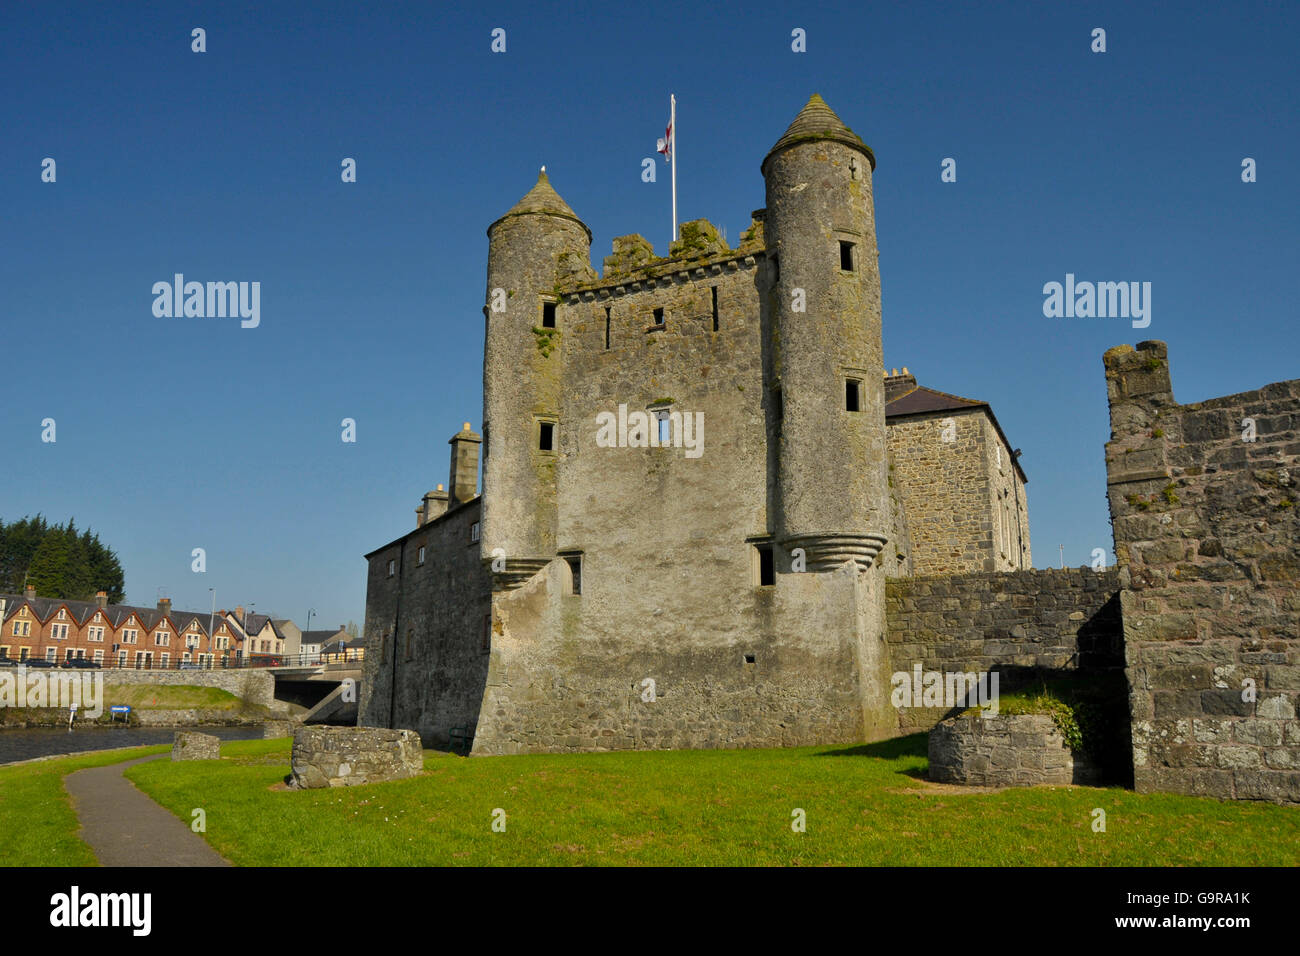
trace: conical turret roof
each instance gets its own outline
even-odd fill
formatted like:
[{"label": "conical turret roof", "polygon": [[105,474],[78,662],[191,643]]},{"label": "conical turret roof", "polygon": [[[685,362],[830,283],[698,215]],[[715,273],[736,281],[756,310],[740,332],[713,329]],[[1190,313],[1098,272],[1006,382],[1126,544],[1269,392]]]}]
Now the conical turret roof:
[{"label": "conical turret roof", "polygon": [[572,220],[583,226],[590,240],[590,230],[551,185],[544,166],[542,167],[536,184],[505,214],[492,225],[512,216],[535,214],[551,215]]},{"label": "conical turret roof", "polygon": [[858,135],[845,125],[818,93],[814,93],[783,135],[769,151],[763,162],[763,168],[774,154],[788,147],[811,141],[832,140],[857,149],[867,157],[874,171],[876,164],[874,154]]}]

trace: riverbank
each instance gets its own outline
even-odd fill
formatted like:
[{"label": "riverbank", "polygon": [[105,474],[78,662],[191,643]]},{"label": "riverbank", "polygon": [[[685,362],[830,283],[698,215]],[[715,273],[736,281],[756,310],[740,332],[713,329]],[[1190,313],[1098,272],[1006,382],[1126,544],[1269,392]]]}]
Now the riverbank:
[{"label": "riverbank", "polygon": [[[120,721],[116,727],[86,725],[72,729],[51,727],[16,728],[0,732],[0,765],[9,766],[36,760],[56,758],[137,746],[170,745],[177,730],[190,727],[124,727]],[[263,723],[259,723],[237,726],[205,727],[204,731],[227,741],[262,739]]]}]

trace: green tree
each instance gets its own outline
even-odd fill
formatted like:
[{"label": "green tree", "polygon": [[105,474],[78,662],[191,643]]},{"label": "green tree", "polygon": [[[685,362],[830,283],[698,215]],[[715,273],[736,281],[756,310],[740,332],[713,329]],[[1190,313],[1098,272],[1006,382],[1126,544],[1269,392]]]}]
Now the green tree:
[{"label": "green tree", "polygon": [[89,529],[79,532],[71,518],[66,525],[49,525],[40,514],[7,524],[0,519],[0,590],[20,594],[25,584],[35,588],[38,596],[87,601],[99,590],[105,590],[111,603],[120,603],[124,598],[124,574],[117,556]]}]

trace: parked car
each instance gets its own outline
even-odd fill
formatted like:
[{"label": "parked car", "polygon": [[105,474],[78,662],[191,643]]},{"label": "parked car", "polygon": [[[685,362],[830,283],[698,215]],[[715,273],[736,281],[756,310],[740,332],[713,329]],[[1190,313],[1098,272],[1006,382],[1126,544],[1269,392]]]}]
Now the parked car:
[{"label": "parked car", "polygon": [[63,666],[74,668],[89,669],[99,669],[102,665],[94,660],[89,658],[75,658],[64,662]]},{"label": "parked car", "polygon": [[55,667],[54,663],[46,660],[43,658],[29,658],[19,663],[25,664],[28,667],[46,668]]},{"label": "parked car", "polygon": [[8,657],[0,657],[0,667],[16,667],[20,663],[16,660]]}]

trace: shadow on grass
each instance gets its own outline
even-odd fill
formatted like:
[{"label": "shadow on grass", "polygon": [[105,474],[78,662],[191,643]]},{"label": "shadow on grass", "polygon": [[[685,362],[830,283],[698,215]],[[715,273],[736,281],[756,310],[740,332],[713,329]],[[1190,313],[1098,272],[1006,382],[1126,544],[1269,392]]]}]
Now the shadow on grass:
[{"label": "shadow on grass", "polygon": [[928,754],[928,733],[922,732],[916,734],[869,743],[838,750],[822,751],[815,756],[864,756],[891,760],[909,756],[926,758]]}]

